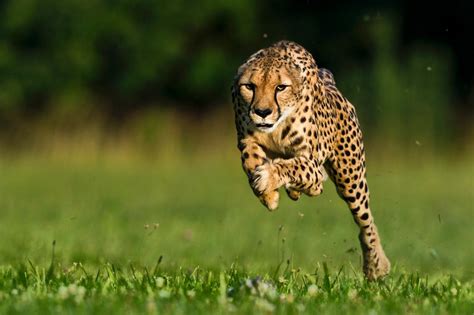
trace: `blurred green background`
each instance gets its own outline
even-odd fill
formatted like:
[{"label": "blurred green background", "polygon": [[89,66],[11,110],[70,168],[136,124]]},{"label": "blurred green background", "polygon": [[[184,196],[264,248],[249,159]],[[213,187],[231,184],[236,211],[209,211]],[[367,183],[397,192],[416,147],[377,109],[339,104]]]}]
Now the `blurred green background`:
[{"label": "blurred green background", "polygon": [[57,240],[59,256],[64,262],[81,261],[94,264],[106,261],[134,261],[150,265],[162,254],[168,263],[216,265],[236,260],[250,265],[275,266],[283,256],[309,268],[317,261],[329,260],[335,267],[348,261],[356,265],[360,263],[355,225],[329,182],[323,196],[291,203],[284,195],[279,213],[268,215],[252,194],[242,171],[235,141],[230,86],[237,67],[254,51],[282,39],[294,40],[311,51],[319,65],[333,71],[339,88],[356,106],[367,144],[369,181],[374,201],[374,211],[389,257],[403,268],[426,271],[451,271],[472,277],[472,229],[462,228],[473,223],[474,133],[474,97],[471,2],[444,4],[402,1],[229,1],[63,0],[6,0],[0,2],[0,232],[0,264],[14,263],[28,258],[47,263],[52,239]]}]

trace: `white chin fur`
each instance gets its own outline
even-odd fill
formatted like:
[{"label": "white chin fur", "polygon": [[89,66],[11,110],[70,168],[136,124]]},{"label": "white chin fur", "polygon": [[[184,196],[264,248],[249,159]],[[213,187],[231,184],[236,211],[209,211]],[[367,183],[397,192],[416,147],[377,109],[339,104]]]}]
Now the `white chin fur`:
[{"label": "white chin fur", "polygon": [[257,127],[258,130],[266,133],[270,133],[274,131],[278,126],[281,122],[285,120],[293,110],[293,108],[289,108],[285,109],[277,121],[270,127]]}]

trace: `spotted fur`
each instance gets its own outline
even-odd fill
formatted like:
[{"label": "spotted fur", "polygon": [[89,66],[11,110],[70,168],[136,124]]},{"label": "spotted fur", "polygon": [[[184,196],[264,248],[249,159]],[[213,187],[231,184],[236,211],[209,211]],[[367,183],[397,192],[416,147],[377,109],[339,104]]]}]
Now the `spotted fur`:
[{"label": "spotted fur", "polygon": [[369,191],[366,178],[365,157],[361,131],[354,107],[338,90],[332,73],[328,69],[319,68],[311,54],[301,46],[293,42],[281,41],[252,55],[239,69],[232,87],[232,92],[239,149],[241,153],[242,164],[254,192],[265,206],[270,210],[278,208],[279,194],[278,189],[284,185],[290,198],[296,201],[302,193],[312,196],[320,195],[323,190],[323,182],[328,175],[335,184],[339,194],[346,202],[360,231],[359,237],[363,254],[364,262],[363,270],[368,279],[372,280],[388,274],[391,266],[383,250],[369,205]]}]

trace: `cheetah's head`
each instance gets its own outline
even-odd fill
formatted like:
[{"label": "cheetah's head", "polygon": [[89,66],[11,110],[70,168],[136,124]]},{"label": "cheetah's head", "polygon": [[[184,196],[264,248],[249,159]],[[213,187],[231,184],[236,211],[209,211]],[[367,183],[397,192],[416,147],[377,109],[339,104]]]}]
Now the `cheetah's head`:
[{"label": "cheetah's head", "polygon": [[301,80],[298,71],[294,68],[287,66],[278,59],[278,56],[268,55],[246,63],[239,70],[239,75],[234,86],[242,111],[249,115],[251,125],[256,129],[265,132],[271,132],[295,109],[300,92]]},{"label": "cheetah's head", "polygon": [[271,132],[295,110],[301,98],[304,80],[299,62],[295,57],[294,50],[300,48],[304,50],[301,46],[290,42],[279,42],[271,47],[261,50],[251,56],[239,69],[233,88],[235,100],[243,113],[247,114],[250,125],[256,129],[265,132]]}]

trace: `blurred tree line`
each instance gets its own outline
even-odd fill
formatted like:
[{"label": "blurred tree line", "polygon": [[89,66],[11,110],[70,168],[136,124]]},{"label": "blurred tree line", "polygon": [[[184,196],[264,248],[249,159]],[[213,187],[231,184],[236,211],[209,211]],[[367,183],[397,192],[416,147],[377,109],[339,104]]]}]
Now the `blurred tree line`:
[{"label": "blurred tree line", "polygon": [[392,127],[387,132],[402,138],[415,131],[421,138],[443,140],[454,134],[463,134],[470,125],[474,100],[472,34],[473,27],[472,6],[469,2],[458,2],[448,5],[407,1],[249,1],[205,0],[201,1],[99,0],[2,0],[0,4],[0,123],[7,125],[11,117],[24,116],[58,110],[74,115],[85,110],[97,110],[111,117],[122,117],[131,111],[145,107],[176,107],[195,112],[202,112],[229,104],[229,88],[237,67],[249,54],[280,39],[289,39],[299,42],[313,53],[319,65],[331,69],[341,90],[355,103],[369,129],[375,133],[380,128]]}]

